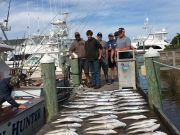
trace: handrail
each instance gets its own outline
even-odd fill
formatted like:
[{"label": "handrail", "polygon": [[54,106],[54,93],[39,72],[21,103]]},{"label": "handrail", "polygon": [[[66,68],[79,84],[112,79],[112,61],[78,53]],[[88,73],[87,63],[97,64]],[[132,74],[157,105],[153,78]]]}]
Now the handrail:
[{"label": "handrail", "polygon": [[173,69],[180,70],[180,68],[173,66],[171,66],[166,64],[160,63],[162,62],[153,61],[154,63],[168,67]]}]

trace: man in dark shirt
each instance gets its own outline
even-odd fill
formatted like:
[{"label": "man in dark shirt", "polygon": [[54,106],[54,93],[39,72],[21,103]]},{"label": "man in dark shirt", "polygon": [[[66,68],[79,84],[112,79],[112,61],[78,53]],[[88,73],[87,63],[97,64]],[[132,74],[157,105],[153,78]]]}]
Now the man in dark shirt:
[{"label": "man in dark shirt", "polygon": [[16,102],[11,96],[11,91],[12,93],[13,88],[19,84],[19,79],[16,77],[12,77],[10,78],[6,78],[0,81],[0,106],[1,106],[3,102],[7,101],[9,103],[14,107],[16,107],[20,109],[25,109],[26,107],[25,105],[21,105]]},{"label": "man in dark shirt", "polygon": [[100,88],[100,77],[99,66],[99,62],[97,62],[101,59],[102,55],[102,47],[100,43],[93,37],[92,38],[93,32],[90,30],[88,30],[86,34],[88,38],[88,39],[85,44],[86,55],[89,62],[89,65],[91,73],[91,79],[92,87],[94,87],[96,89]]}]

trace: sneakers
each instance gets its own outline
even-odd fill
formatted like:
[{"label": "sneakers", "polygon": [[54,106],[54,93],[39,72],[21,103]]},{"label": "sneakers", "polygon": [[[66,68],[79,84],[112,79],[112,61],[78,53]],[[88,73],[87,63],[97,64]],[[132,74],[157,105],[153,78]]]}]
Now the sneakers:
[{"label": "sneakers", "polygon": [[109,85],[111,84],[108,79],[107,81],[106,79],[106,84]]}]

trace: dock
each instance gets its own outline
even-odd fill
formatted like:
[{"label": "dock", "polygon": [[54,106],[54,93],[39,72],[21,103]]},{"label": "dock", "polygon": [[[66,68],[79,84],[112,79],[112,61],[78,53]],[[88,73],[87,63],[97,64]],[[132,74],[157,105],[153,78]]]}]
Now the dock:
[{"label": "dock", "polygon": [[[146,120],[154,119],[157,120],[156,124],[160,124],[158,131],[164,132],[168,134],[170,134],[168,130],[167,129],[154,112],[149,109],[147,101],[143,97],[138,90],[129,89],[119,90],[118,87],[118,83],[117,80],[114,84],[108,85],[104,85],[104,86],[97,90],[93,89],[90,89],[78,92],[74,98],[69,100],[64,104],[60,106],[60,110],[53,120],[49,123],[45,125],[37,135],[41,135],[53,133],[58,132],[59,129],[62,129],[62,127],[57,128],[59,127],[58,126],[67,124],[64,128],[71,129],[69,128],[73,128],[70,125],[73,122],[69,122],[69,126],[68,126],[68,123],[58,123],[57,121],[62,119],[68,116],[74,116],[80,118],[84,121],[78,123],[82,126],[75,128],[78,135],[85,135],[87,131],[86,130],[91,127],[101,125],[106,123],[102,123],[104,122],[97,124],[92,124],[90,119],[95,118],[100,118],[100,117],[109,115],[109,116],[113,115],[117,116],[117,120],[118,120],[126,124],[126,126],[115,129],[118,135],[119,134],[125,135],[128,134],[135,134],[130,128],[132,123],[139,122]],[[76,108],[79,99],[84,99],[84,103],[88,104],[87,102],[91,103],[88,105],[93,105],[93,106],[85,108]],[[115,103],[111,101],[104,102],[104,106],[101,101],[97,99],[103,99],[104,96],[106,96],[105,100],[106,99],[112,99],[117,98],[116,103]],[[128,117],[137,115],[142,115],[146,117],[147,118],[132,119],[128,119]],[[132,97],[129,101],[128,103],[126,99],[128,95],[128,99],[129,98],[128,93],[132,93],[131,95],[141,96],[139,97]],[[91,101],[91,99],[93,95],[97,95],[95,100]],[[137,99],[142,99],[142,102],[135,102],[135,100],[139,100]],[[100,107],[104,107],[104,110],[97,110],[100,109]],[[142,129],[147,129],[142,125],[141,130]],[[136,103],[140,103],[139,105],[135,105]],[[130,104],[128,106],[124,105],[126,104]],[[149,131],[145,131],[147,132],[151,132],[150,129]],[[108,108],[112,108],[113,109],[108,109]],[[68,108],[68,106],[70,107],[72,108]],[[140,113],[138,113],[138,109],[139,111]],[[140,112],[143,111],[144,110],[145,112]],[[87,115],[85,114],[89,114],[89,116]],[[140,132],[135,133],[137,134]],[[134,105],[132,104],[135,103]],[[133,110],[128,110],[131,109]]]}]

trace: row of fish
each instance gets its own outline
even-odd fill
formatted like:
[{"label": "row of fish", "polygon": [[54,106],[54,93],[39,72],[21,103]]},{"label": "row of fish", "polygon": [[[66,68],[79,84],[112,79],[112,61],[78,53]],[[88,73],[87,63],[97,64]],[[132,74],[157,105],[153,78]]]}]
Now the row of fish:
[{"label": "row of fish", "polygon": [[[149,111],[146,105],[147,104],[140,94],[134,90],[130,89],[125,89],[121,90],[114,90],[98,92],[94,91],[86,91],[78,95],[74,100],[70,101],[65,105],[62,105],[67,109],[64,111],[60,111],[59,118],[51,123],[56,129],[45,134],[48,135],[71,135],[84,134],[82,135],[89,134],[93,135],[98,134],[104,135],[117,134],[119,129],[129,132],[126,134],[131,134],[154,135],[167,135],[166,133],[156,130],[160,128],[160,124],[158,124],[156,119],[149,119],[143,114]],[[131,124],[126,125],[126,121],[131,121]],[[120,118],[121,114],[123,117]],[[126,114],[126,116],[123,115]]]}]

